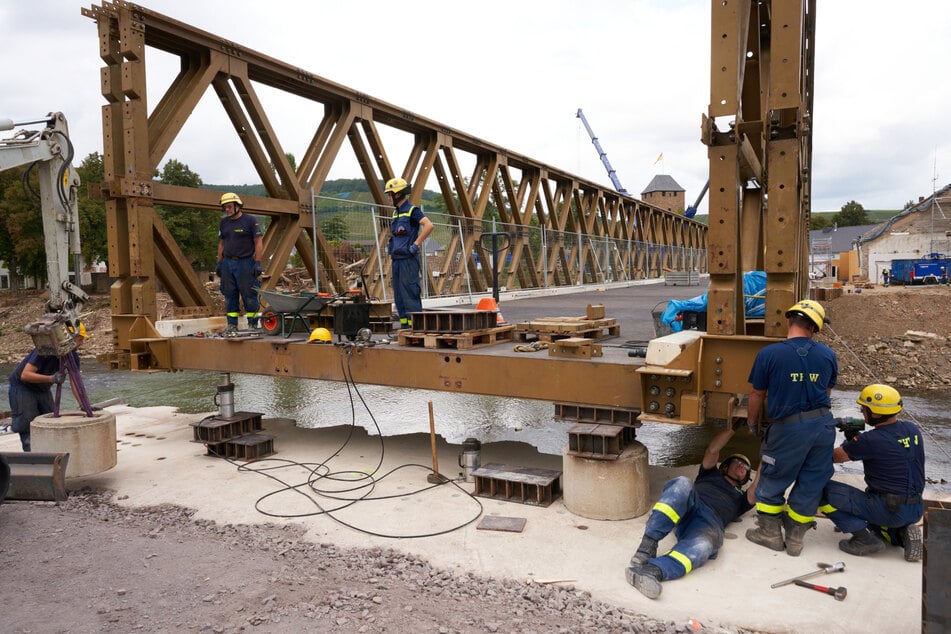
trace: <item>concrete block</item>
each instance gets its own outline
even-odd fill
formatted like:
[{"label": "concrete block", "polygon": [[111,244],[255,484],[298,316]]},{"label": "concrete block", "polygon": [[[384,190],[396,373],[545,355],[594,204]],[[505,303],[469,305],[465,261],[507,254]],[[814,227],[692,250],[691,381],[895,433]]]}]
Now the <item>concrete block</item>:
[{"label": "concrete block", "polygon": [[116,422],[114,413],[102,410],[94,410],[92,417],[88,417],[82,411],[61,411],[59,417],[54,417],[50,414],[39,416],[33,420],[30,427],[32,451],[44,453],[70,453],[66,474],[66,479],[100,473],[117,465]]},{"label": "concrete block", "polygon": [[634,440],[620,455],[616,460],[603,460],[579,457],[567,453],[567,446],[563,458],[563,474],[562,481],[564,504],[569,511],[585,518],[601,520],[622,520],[637,517],[649,511],[652,505],[650,494],[648,471],[649,465],[647,447]]}]

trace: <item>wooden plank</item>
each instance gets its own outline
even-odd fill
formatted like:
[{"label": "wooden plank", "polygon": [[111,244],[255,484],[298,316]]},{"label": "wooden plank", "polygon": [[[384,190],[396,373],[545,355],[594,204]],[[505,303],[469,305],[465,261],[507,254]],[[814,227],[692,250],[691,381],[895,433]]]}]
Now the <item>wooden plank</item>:
[{"label": "wooden plank", "polygon": [[457,334],[426,333],[400,329],[398,337],[399,345],[404,346],[421,346],[426,348],[437,349],[443,348],[450,349],[469,350],[512,340],[515,327],[511,324],[494,328]]}]

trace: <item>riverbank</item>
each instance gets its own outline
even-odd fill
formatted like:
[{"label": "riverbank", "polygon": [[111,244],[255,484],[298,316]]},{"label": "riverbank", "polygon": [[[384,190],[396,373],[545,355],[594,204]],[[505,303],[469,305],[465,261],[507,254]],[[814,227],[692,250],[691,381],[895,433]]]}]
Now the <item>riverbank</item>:
[{"label": "riverbank", "polygon": [[840,369],[839,386],[859,388],[869,383],[879,382],[889,384],[900,390],[946,390],[951,384],[951,286],[887,287],[878,286],[871,289],[855,289],[848,286],[844,295],[823,303],[831,322],[819,339],[831,346],[837,355]]},{"label": "riverbank", "polygon": [[[7,631],[147,631],[274,632],[301,631],[378,632],[686,632],[894,632],[920,629],[922,564],[904,562],[899,548],[863,559],[840,552],[831,522],[823,519],[808,536],[803,556],[794,558],[753,545],[742,536],[754,523],[752,516],[730,525],[719,557],[683,579],[667,583],[659,600],[648,600],[627,584],[623,572],[648,516],[618,521],[591,520],[572,514],[559,498],[547,508],[470,496],[472,485],[460,482],[433,487],[427,483],[430,443],[426,433],[382,438],[347,428],[301,429],[285,418],[265,421],[267,432],[275,435],[276,459],[240,466],[207,455],[188,425],[201,416],[176,414],[170,407],[136,408],[117,406],[108,409],[117,415],[118,465],[110,471],[69,481],[72,498],[63,504],[18,502],[0,507],[0,558],[5,577],[0,589]],[[846,561],[846,571],[827,583],[849,588],[845,602],[795,586],[770,590],[771,583],[807,572],[818,561]],[[484,444],[482,460],[560,470],[561,457],[541,454],[521,442]],[[668,477],[694,474],[697,467],[671,468],[649,467],[650,498],[655,500]],[[518,533],[477,529],[482,516],[525,518],[525,529]],[[459,447],[438,439],[437,450],[442,473],[454,478]],[[331,492],[350,485],[321,475],[347,479],[374,472],[373,489],[338,495]],[[0,451],[16,450],[16,435],[0,436]],[[855,483],[858,477],[839,473],[835,478]],[[351,505],[337,498],[367,498]],[[896,602],[894,588],[904,589]]]}]

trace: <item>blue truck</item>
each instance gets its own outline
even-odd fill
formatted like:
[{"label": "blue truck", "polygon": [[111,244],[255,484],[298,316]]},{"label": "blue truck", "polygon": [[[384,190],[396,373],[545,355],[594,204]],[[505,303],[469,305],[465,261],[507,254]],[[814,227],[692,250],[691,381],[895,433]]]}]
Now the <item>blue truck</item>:
[{"label": "blue truck", "polygon": [[906,259],[892,260],[890,268],[890,282],[894,284],[916,285],[933,284],[947,284],[949,270],[951,270],[951,258],[939,253],[929,253],[924,258],[916,259]]}]

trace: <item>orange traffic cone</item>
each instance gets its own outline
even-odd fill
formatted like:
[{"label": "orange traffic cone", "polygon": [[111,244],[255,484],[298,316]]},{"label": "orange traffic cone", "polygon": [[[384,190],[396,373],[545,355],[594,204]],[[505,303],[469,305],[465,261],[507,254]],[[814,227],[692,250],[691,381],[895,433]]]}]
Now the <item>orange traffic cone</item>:
[{"label": "orange traffic cone", "polygon": [[494,298],[489,297],[480,299],[476,307],[476,310],[487,311],[494,311],[497,315],[497,324],[504,324],[505,321]]}]

